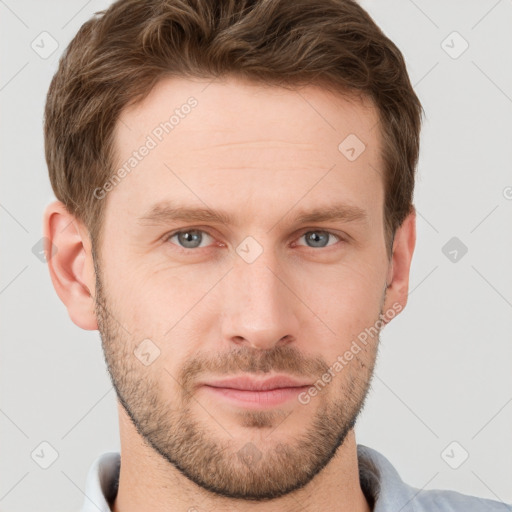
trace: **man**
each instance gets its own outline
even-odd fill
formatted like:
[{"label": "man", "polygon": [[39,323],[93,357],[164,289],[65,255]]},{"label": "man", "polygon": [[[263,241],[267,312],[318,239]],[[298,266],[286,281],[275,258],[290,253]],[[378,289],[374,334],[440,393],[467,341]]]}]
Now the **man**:
[{"label": "man", "polygon": [[344,511],[511,510],[504,504],[448,491],[421,491],[404,484],[388,460],[377,451],[356,443],[354,427],[370,387],[382,327],[403,310],[407,301],[409,273],[415,242],[414,175],[419,149],[421,106],[410,83],[401,53],[356,2],[344,0],[261,1],[121,0],[83,25],[63,56],[48,93],[45,122],[46,157],[56,199],[45,211],[45,235],[56,250],[48,259],[52,281],[73,322],[83,329],[100,330],[106,362],[119,402],[121,453],[104,454],[91,465],[82,512],[97,510],[120,512],[235,510],[240,511],[335,510]]}]

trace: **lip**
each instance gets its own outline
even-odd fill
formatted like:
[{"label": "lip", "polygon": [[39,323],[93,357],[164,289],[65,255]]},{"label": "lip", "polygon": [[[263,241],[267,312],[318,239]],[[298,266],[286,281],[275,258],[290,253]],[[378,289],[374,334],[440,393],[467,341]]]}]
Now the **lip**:
[{"label": "lip", "polygon": [[212,387],[234,389],[250,391],[263,391],[284,388],[302,387],[312,385],[310,381],[305,380],[301,380],[284,375],[277,375],[272,377],[263,379],[257,379],[253,377],[243,376],[221,379],[206,382],[202,384]]},{"label": "lip", "polygon": [[277,375],[272,377],[263,379],[259,379],[247,376],[241,376],[214,380],[202,383],[201,387],[211,394],[238,407],[258,409],[278,406],[294,398],[296,399],[298,394],[311,386],[311,382],[303,379],[301,380],[283,375]]}]

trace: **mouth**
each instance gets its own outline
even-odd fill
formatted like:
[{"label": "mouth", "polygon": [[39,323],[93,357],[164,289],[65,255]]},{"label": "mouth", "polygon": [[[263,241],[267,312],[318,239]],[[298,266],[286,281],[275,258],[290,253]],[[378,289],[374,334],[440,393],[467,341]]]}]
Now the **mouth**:
[{"label": "mouth", "polygon": [[201,388],[218,399],[226,401],[236,406],[254,409],[274,407],[283,404],[291,399],[296,398],[298,394],[306,390],[312,385],[309,380],[299,379],[284,375],[277,375],[272,377],[263,379],[257,379],[253,377],[243,376],[209,381],[201,384]]}]

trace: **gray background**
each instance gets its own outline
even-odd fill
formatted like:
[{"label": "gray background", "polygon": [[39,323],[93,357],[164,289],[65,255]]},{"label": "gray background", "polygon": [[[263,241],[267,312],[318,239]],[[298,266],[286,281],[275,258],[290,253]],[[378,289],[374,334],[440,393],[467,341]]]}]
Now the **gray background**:
[{"label": "gray background", "polygon": [[[406,482],[421,489],[445,488],[512,503],[512,269],[512,0],[458,1],[366,0],[361,3],[404,54],[412,81],[426,112],[416,193],[418,239],[412,266],[408,308],[384,329],[373,389],[357,426],[357,441],[380,451],[392,462]],[[119,449],[116,401],[103,361],[98,331],[82,331],[71,322],[51,283],[47,267],[31,250],[42,237],[42,211],[53,198],[43,153],[42,117],[46,92],[63,49],[86,19],[110,3],[106,1],[28,1],[0,0],[1,68],[0,72],[1,132],[0,218],[1,228],[0,300],[1,304],[0,511],[51,511],[78,510],[81,506],[87,470],[99,453]],[[42,469],[31,456],[45,440],[58,452],[58,457],[48,469]],[[458,465],[466,451],[470,457],[455,470],[447,464]],[[40,54],[52,50],[53,38],[59,45],[52,55]],[[457,262],[449,253],[454,247],[459,249]],[[442,247],[455,236],[454,246]],[[461,257],[461,243],[469,250]],[[466,40],[470,47],[460,55]]]}]

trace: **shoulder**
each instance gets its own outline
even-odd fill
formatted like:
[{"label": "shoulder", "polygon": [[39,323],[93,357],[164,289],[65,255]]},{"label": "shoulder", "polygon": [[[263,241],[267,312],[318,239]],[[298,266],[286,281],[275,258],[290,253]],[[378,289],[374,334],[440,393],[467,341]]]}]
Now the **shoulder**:
[{"label": "shoulder", "polygon": [[418,512],[437,510],[445,512],[512,512],[512,506],[498,501],[476,497],[449,490],[423,490],[415,489],[418,493],[415,499],[416,501],[414,510]]},{"label": "shoulder", "polygon": [[361,488],[369,501],[373,506],[373,512],[429,512],[512,512],[512,505],[498,501],[476,497],[449,490],[439,490],[435,489],[427,490],[416,488],[405,483],[389,460],[376,450],[363,445],[357,445]]}]

